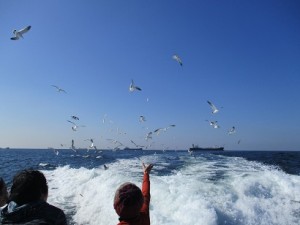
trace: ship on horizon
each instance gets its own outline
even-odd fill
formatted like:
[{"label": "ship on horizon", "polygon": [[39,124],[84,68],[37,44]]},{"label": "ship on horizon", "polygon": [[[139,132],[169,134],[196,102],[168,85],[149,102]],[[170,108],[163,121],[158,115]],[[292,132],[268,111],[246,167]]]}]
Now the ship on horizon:
[{"label": "ship on horizon", "polygon": [[224,151],[224,147],[214,146],[216,147],[199,147],[198,145],[194,145],[194,143],[191,148],[189,148],[188,152],[199,151]]},{"label": "ship on horizon", "polygon": [[143,150],[143,148],[132,148],[126,147],[122,150]]}]

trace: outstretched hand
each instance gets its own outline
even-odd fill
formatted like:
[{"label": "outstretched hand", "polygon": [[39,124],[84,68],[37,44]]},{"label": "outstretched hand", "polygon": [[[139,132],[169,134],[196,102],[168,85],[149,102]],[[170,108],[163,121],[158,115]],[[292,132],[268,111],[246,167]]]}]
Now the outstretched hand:
[{"label": "outstretched hand", "polygon": [[143,166],[144,173],[150,174],[151,169],[153,168],[153,164],[150,164],[146,166],[144,163],[142,164]]}]

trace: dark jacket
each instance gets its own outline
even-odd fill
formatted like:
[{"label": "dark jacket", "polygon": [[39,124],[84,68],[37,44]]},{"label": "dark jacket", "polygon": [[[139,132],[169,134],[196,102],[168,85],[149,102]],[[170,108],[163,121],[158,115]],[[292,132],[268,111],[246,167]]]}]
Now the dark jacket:
[{"label": "dark jacket", "polygon": [[15,202],[11,201],[0,213],[0,225],[5,224],[14,224],[31,225],[35,225],[39,224],[44,225],[67,225],[65,213],[60,209],[56,207],[51,205],[44,201],[33,202],[28,204],[26,204],[19,206]]}]

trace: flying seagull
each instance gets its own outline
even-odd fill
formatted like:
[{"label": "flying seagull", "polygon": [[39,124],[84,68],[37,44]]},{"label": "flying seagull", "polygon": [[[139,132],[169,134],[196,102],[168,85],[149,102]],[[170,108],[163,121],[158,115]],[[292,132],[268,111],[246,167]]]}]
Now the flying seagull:
[{"label": "flying seagull", "polygon": [[233,126],[228,132],[229,135],[234,134],[236,131],[235,126]]},{"label": "flying seagull", "polygon": [[76,148],[74,144],[74,140],[72,138],[71,145],[71,150],[72,150],[77,153],[77,152]]},{"label": "flying seagull", "polygon": [[83,141],[90,141],[91,143],[91,144],[88,148],[88,152],[90,149],[94,149],[97,150],[97,148],[98,147],[94,146],[94,142],[92,138],[91,139],[87,139]]},{"label": "flying seagull", "polygon": [[206,102],[210,105],[210,106],[212,110],[213,115],[214,114],[218,112],[219,111],[213,103],[209,101]]},{"label": "flying seagull", "polygon": [[183,66],[182,60],[180,58],[177,54],[174,54],[172,57],[173,59],[177,61],[180,65],[181,66]]},{"label": "flying seagull", "polygon": [[73,124],[75,126],[72,126],[72,130],[75,131],[77,131],[77,128],[80,127],[84,127],[86,126],[82,125],[79,126],[75,123],[69,120],[67,120],[68,122]]},{"label": "flying seagull", "polygon": [[208,121],[213,128],[220,128],[220,127],[217,123],[217,121],[211,121],[205,120]]},{"label": "flying seagull", "polygon": [[58,150],[53,148],[54,153],[57,155],[59,154],[59,151]]},{"label": "flying seagull", "polygon": [[130,86],[129,87],[129,91],[132,92],[136,90],[141,91],[142,89],[141,88],[134,85],[134,81],[132,79]]},{"label": "flying seagull", "polygon": [[75,120],[79,120],[79,117],[73,115],[73,116],[70,117]]},{"label": "flying seagull", "polygon": [[28,26],[18,31],[16,30],[13,31],[13,34],[16,36],[12,37],[11,36],[11,40],[19,40],[20,37],[23,38],[23,34],[27,32],[31,29],[31,26]]},{"label": "flying seagull", "polygon": [[148,141],[150,139],[152,139],[152,132],[150,132],[146,134],[145,140]]},{"label": "flying seagull", "polygon": [[141,123],[146,121],[145,117],[144,116],[140,116],[139,118],[139,122],[141,122]]},{"label": "flying seagull", "polygon": [[59,87],[55,85],[50,85],[56,88],[58,92],[62,92],[66,93],[66,91]]}]

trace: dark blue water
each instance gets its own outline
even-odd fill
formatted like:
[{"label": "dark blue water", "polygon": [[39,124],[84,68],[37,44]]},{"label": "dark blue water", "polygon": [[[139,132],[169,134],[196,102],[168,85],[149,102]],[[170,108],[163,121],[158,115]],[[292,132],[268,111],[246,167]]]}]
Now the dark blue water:
[{"label": "dark blue water", "polygon": [[[87,224],[93,225],[110,224],[117,224],[118,220],[112,206],[113,195],[116,188],[123,182],[129,181],[138,184],[141,179],[141,162],[154,163],[154,167],[151,173],[151,208],[150,212],[152,224],[179,224],[186,225],[204,224],[211,225],[251,225],[255,224],[268,225],[298,225],[300,218],[300,152],[256,151],[199,152],[191,155],[186,151],[113,151],[109,150],[97,151],[91,151],[81,150],[76,153],[68,149],[60,150],[58,156],[50,149],[0,149],[0,174],[10,187],[13,176],[22,169],[37,169],[43,171],[47,178],[50,190],[48,201],[64,210],[66,214],[70,225]],[[108,166],[109,170],[104,170],[103,164]]]},{"label": "dark blue water", "polygon": [[[98,151],[92,151],[80,150],[76,153],[73,152],[67,149],[59,151],[59,155],[54,154],[53,150],[49,149],[0,149],[0,175],[9,185],[12,178],[15,173],[23,169],[33,169],[52,170],[56,168],[56,167],[68,165],[72,168],[77,168],[84,167],[89,169],[114,162],[119,159],[128,159],[130,158],[156,154],[160,156],[171,163],[165,172],[170,171],[175,168],[183,165],[178,159],[179,156],[188,155],[187,151],[160,151],[156,150],[138,151],[118,151],[104,150],[100,152]],[[267,165],[271,165],[289,174],[300,175],[300,151],[225,151],[223,152],[217,152],[193,153],[194,157],[206,155],[208,157],[210,155],[221,155],[231,157],[241,157],[250,161],[256,161]]]}]

